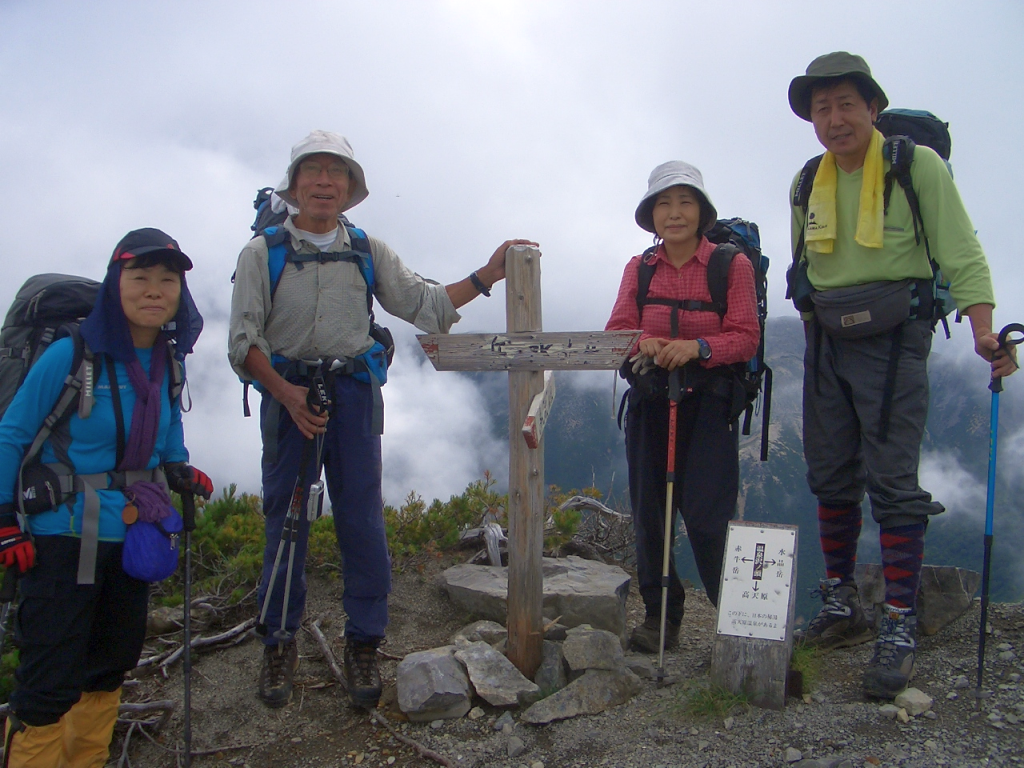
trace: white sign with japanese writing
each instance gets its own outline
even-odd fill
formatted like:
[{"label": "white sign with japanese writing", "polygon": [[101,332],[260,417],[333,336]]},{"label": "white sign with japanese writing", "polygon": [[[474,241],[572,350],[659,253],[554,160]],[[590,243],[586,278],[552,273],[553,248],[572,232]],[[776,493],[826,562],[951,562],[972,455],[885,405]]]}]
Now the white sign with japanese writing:
[{"label": "white sign with japanese writing", "polygon": [[790,594],[795,584],[795,568],[796,527],[733,522],[729,526],[723,569],[722,585],[718,608],[718,634],[781,641],[785,641],[789,619]]}]

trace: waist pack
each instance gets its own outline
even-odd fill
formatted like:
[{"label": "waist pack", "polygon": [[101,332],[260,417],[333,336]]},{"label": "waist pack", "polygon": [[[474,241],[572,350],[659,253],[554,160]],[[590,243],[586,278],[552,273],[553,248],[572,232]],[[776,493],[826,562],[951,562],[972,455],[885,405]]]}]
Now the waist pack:
[{"label": "waist pack", "polygon": [[177,568],[179,560],[180,537],[183,530],[183,521],[179,513],[172,507],[168,507],[170,513],[160,521],[150,522],[140,519],[129,525],[126,531],[122,559],[123,568],[128,575],[145,582],[152,583],[162,581],[172,575]]},{"label": "waist pack", "polygon": [[835,338],[856,339],[879,335],[892,330],[907,320],[911,316],[913,279],[898,281],[884,281],[810,293],[816,319],[826,333]]}]

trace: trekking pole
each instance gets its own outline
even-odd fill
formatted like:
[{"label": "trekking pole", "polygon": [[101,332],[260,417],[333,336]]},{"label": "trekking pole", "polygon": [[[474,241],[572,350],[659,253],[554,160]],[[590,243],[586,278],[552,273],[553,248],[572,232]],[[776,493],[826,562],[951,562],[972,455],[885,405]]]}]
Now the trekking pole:
[{"label": "trekking pole", "polygon": [[680,377],[680,369],[676,368],[669,373],[668,382],[669,415],[666,484],[666,500],[663,543],[663,558],[659,645],[659,659],[657,677],[657,686],[662,686],[665,678],[664,667],[664,651],[667,616],[667,601],[670,577],[670,560],[672,548],[672,534],[674,511],[673,497],[674,493],[678,410],[678,403],[681,396]]},{"label": "trekking pole", "polygon": [[[285,547],[289,549],[282,605],[281,627],[272,635],[278,640],[279,651],[283,650],[283,644],[289,639],[286,627],[290,588],[304,492],[304,482],[308,464],[319,438],[315,437],[308,440],[304,445],[299,468],[285,520],[275,559],[258,623],[264,626],[273,590]],[[311,411],[318,415],[328,409],[329,395],[324,376],[325,367],[329,364],[325,362],[320,364],[317,372],[311,380],[307,396],[307,404]],[[330,372],[337,368],[337,360],[329,368]]]},{"label": "trekking pole", "polygon": [[[1002,377],[995,376],[991,380],[989,386],[991,392],[990,435],[987,493],[981,607],[976,694],[976,701],[983,697],[982,690],[990,575],[993,534],[994,505],[997,453],[999,398],[1002,388]],[[999,349],[1004,349],[1012,358],[1012,347],[1019,345],[1024,339],[1024,325],[1017,323],[1005,326],[998,335]],[[1013,333],[1022,334],[1019,338],[1009,338]]]},{"label": "trekking pole", "polygon": [[191,688],[190,684],[191,674],[191,535],[195,527],[195,502],[193,492],[182,493],[183,526],[185,535],[184,614],[184,640],[183,663],[184,697],[184,767],[191,768]]}]

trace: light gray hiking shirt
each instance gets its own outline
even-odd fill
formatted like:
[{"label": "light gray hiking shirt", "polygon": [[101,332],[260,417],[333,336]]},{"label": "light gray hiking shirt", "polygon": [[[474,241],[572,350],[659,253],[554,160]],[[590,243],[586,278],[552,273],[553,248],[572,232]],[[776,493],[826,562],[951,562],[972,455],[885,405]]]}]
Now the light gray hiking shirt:
[{"label": "light gray hiking shirt", "polygon": [[[243,365],[250,347],[255,346],[270,359],[273,353],[291,360],[316,360],[331,357],[354,357],[367,351],[374,343],[370,337],[366,298],[366,283],[357,264],[349,261],[286,263],[278,287],[271,302],[268,249],[262,235],[251,240],[239,254],[232,296],[229,332],[228,357],[234,371],[247,380],[253,378]],[[408,269],[393,250],[382,241],[369,236],[375,276],[375,298],[385,311],[410,323],[425,333],[446,333],[460,317],[443,286]],[[289,216],[283,226],[289,231],[296,253],[319,253],[319,249],[302,239]],[[346,251],[352,248],[347,230],[339,225],[337,239],[328,252]]]}]

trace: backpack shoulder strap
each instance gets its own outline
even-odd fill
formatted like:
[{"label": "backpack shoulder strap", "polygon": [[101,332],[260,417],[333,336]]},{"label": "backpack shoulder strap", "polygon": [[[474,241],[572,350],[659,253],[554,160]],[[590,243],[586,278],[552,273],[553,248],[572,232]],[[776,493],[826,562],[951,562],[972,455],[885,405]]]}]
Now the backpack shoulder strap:
[{"label": "backpack shoulder strap", "polygon": [[346,220],[346,228],[348,232],[352,249],[359,257],[356,262],[366,283],[367,293],[367,310],[372,322],[373,314],[373,295],[375,288],[375,276],[372,252],[368,238],[364,230],[354,226]]},{"label": "backpack shoulder strap", "polygon": [[657,246],[653,246],[642,253],[637,275],[638,285],[637,283],[636,301],[638,312],[638,320],[642,320],[643,308],[647,302],[647,298],[653,276],[656,270],[656,266],[653,262],[653,258],[657,251]]},{"label": "backpack shoulder strap", "polygon": [[[916,145],[908,136],[896,135],[886,139],[883,145],[883,157],[890,161],[890,167],[885,176],[885,182],[883,203],[885,212],[888,212],[893,182],[897,181],[903,190],[910,208],[915,232],[915,241],[920,244],[924,235],[924,230],[919,201],[912,182],[911,169]],[[930,256],[930,250],[925,237],[925,244]]]},{"label": "backpack shoulder strap", "polygon": [[[806,216],[815,176],[823,156],[819,155],[808,160],[805,164],[800,173],[793,192],[792,203],[793,207],[800,208]],[[801,229],[797,245],[794,250],[793,263],[798,263],[804,250],[806,221],[805,227]]]},{"label": "backpack shoulder strap", "polygon": [[707,270],[707,280],[712,304],[716,306],[715,310],[721,318],[726,314],[728,306],[727,298],[728,290],[728,277],[733,258],[741,251],[737,246],[731,243],[724,243],[716,246],[710,255]]},{"label": "backpack shoulder strap", "polygon": [[283,227],[273,226],[266,229],[263,234],[268,250],[268,265],[270,276],[270,291],[272,300],[275,294],[288,258],[290,247],[290,237],[288,231]]}]

